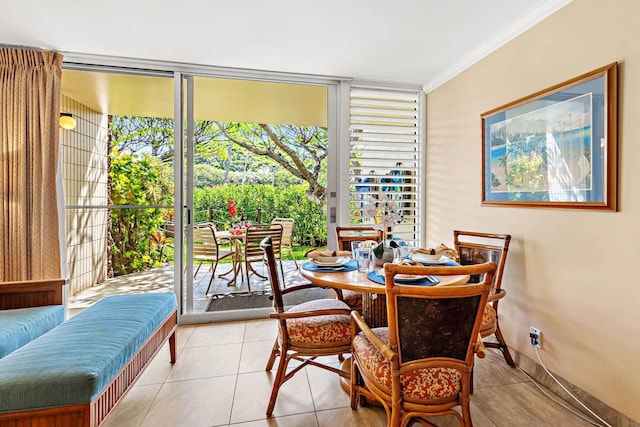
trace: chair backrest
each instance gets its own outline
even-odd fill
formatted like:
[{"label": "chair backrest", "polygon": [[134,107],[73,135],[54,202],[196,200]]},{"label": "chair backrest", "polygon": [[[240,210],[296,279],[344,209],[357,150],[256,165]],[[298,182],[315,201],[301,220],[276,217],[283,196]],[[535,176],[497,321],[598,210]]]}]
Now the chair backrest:
[{"label": "chair backrest", "polygon": [[293,229],[296,221],[292,218],[274,218],[271,222],[271,224],[279,224],[283,226],[281,242],[282,245],[291,246],[292,242],[292,237]]},{"label": "chair backrest", "polygon": [[[459,260],[461,265],[469,265],[478,264],[491,261],[496,263],[498,267],[492,285],[490,295],[498,293],[502,286],[502,278],[505,266],[511,235],[507,234],[496,234],[477,232],[454,230],[454,247],[459,255]],[[476,275],[471,277],[470,282],[476,283],[480,281],[480,277]]]},{"label": "chair backrest", "polygon": [[261,241],[266,237],[271,237],[271,240],[274,252],[274,256],[279,260],[281,256],[281,246],[282,232],[283,228],[281,224],[252,224],[246,228],[245,241],[245,247],[244,256],[246,261],[258,261],[263,259],[264,253],[260,245]]},{"label": "chair backrest", "polygon": [[215,236],[215,232],[213,227],[209,225],[199,225],[193,227],[193,254],[194,258],[203,257],[211,257],[216,258],[218,253],[218,244]]},{"label": "chair backrest", "polygon": [[351,251],[351,242],[359,242],[367,240],[374,240],[380,243],[383,239],[383,231],[370,226],[338,226],[336,228],[337,242],[338,250],[344,250]]},{"label": "chair backrest", "polygon": [[267,235],[260,243],[260,247],[264,254],[264,257],[266,261],[268,274],[273,296],[273,303],[275,311],[280,313],[284,312],[284,306],[281,284],[278,272],[272,237]]},{"label": "chair backrest", "polygon": [[[417,363],[425,367],[430,364],[434,366],[433,358],[439,358],[439,366],[443,366],[441,362],[445,359],[447,367],[454,367],[468,373],[473,366],[474,351],[491,282],[497,267],[494,262],[471,266],[449,267],[422,267],[385,264],[385,274],[390,347],[398,349],[398,367],[410,363]],[[450,275],[480,275],[485,279],[480,283],[455,286],[416,286],[395,284],[394,279],[396,274],[419,274],[443,276]],[[421,367],[416,365],[412,369]]]}]

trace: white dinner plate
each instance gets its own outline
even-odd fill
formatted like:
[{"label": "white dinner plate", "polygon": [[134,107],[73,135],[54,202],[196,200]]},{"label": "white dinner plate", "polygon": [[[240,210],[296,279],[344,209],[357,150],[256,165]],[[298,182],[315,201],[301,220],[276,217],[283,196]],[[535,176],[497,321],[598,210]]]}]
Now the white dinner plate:
[{"label": "white dinner plate", "polygon": [[398,274],[394,276],[395,281],[396,280],[403,281],[416,281],[424,279],[425,279],[429,276],[421,275],[416,275],[402,274]]},{"label": "white dinner plate", "polygon": [[440,259],[436,260],[437,261],[428,260],[423,256],[421,254],[417,253],[418,254],[412,254],[411,257],[412,260],[420,262],[434,265],[445,264],[451,261],[450,259],[445,256],[441,256]]},{"label": "white dinner plate", "polygon": [[315,265],[323,267],[337,267],[345,265],[350,261],[350,258],[344,257],[340,257],[334,262],[329,262],[331,263],[323,262],[313,259],[310,261]]}]

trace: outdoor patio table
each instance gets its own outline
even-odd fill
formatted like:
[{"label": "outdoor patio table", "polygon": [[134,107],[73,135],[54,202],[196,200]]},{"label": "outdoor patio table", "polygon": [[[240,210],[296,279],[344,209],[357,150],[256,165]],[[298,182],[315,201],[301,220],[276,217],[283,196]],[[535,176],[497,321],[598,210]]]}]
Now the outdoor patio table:
[{"label": "outdoor patio table", "polygon": [[225,276],[233,272],[234,275],[232,280],[228,283],[235,283],[237,279],[238,273],[241,272],[242,264],[242,246],[244,241],[245,235],[244,231],[239,234],[233,234],[229,231],[215,231],[216,238],[222,241],[228,241],[234,245],[236,253],[233,260],[233,268],[228,272],[219,274],[219,278]]}]

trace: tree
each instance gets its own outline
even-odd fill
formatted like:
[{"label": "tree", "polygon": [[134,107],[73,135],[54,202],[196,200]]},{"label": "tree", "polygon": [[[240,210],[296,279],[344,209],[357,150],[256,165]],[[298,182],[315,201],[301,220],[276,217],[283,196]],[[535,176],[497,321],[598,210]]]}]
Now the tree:
[{"label": "tree", "polygon": [[[249,160],[253,171],[265,171],[272,174],[280,168],[285,170],[297,178],[308,183],[307,198],[323,205],[326,199],[326,189],[323,183],[326,179],[327,138],[326,129],[313,126],[278,125],[207,121],[196,121],[194,128],[196,163],[213,165],[225,170],[225,183],[230,179],[230,171],[247,171],[246,166]],[[122,116],[113,116],[111,123],[112,145],[121,151],[131,153],[146,152],[168,161],[173,155],[173,123],[171,119]],[[252,154],[248,159],[247,153]]]},{"label": "tree", "polygon": [[223,140],[227,140],[259,156],[267,156],[294,176],[308,183],[309,187],[307,194],[308,198],[319,203],[324,203],[326,199],[326,188],[321,182],[326,176],[327,137],[326,130],[315,126],[304,126],[256,124],[227,122],[216,122],[223,135]]}]

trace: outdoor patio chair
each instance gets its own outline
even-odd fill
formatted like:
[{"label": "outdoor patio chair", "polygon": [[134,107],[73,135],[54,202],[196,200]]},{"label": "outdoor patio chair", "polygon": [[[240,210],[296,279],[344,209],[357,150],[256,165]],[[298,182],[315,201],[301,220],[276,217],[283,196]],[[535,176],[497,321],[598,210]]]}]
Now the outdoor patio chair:
[{"label": "outdoor patio chair", "polygon": [[249,296],[251,293],[251,285],[248,274],[252,273],[266,280],[267,276],[258,273],[254,268],[252,264],[257,262],[264,264],[265,262],[264,252],[260,245],[261,241],[267,237],[271,237],[272,245],[275,257],[279,262],[281,272],[284,278],[284,272],[281,260],[281,246],[282,232],[283,228],[281,224],[254,224],[247,227],[245,233],[243,257],[244,269],[244,276],[246,277]]},{"label": "outdoor patio chair", "polygon": [[295,257],[292,247],[292,235],[295,222],[293,218],[274,218],[271,222],[271,224],[281,224],[283,228],[282,235],[281,244],[281,248],[284,247],[288,248],[296,266],[296,270],[300,268]]},{"label": "outdoor patio chair", "polygon": [[[199,263],[194,274],[194,278],[196,277],[202,264],[207,262],[211,263],[211,277],[205,295],[209,292],[210,288],[215,276],[215,272],[219,261],[228,258],[232,258],[232,271],[236,271],[236,251],[232,249],[222,249],[218,243],[215,234],[215,229],[209,225],[199,225],[193,227],[193,261]],[[236,279],[235,276],[229,281],[229,285],[234,284]]]}]

